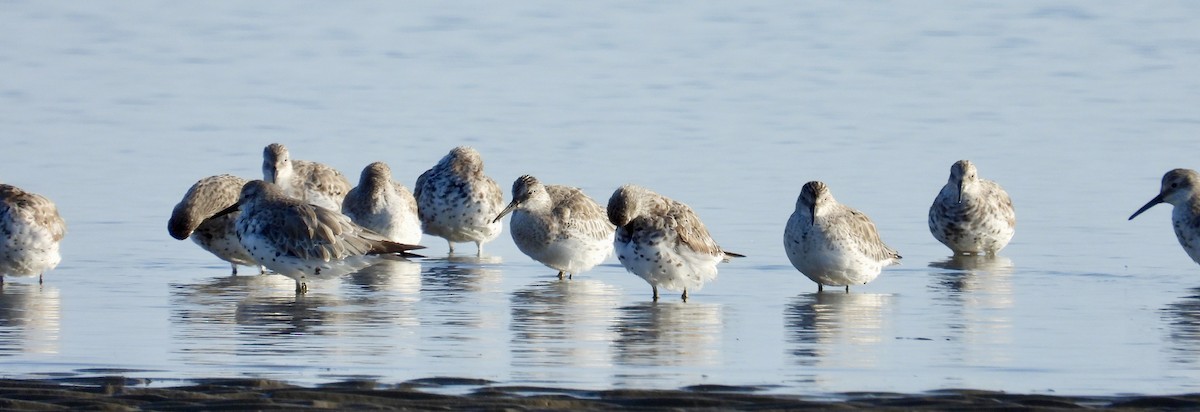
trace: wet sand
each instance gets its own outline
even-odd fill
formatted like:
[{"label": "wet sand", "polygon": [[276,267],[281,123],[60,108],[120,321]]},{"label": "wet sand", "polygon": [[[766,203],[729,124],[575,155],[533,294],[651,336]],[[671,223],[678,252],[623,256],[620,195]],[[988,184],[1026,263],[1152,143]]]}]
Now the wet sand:
[{"label": "wet sand", "polygon": [[[112,410],[198,411],[203,410],[421,410],[436,409],[475,410],[606,410],[695,409],[730,410],[852,409],[929,410],[1060,410],[1081,408],[1115,410],[1167,410],[1200,408],[1200,394],[1172,396],[1124,397],[1082,397],[1012,394],[975,390],[945,390],[921,394],[871,393],[846,393],[820,397],[756,394],[757,388],[712,385],[689,387],[678,390],[616,390],[594,391],[535,387],[495,386],[486,381],[450,378],[422,379],[395,385],[385,385],[370,381],[349,381],[315,387],[302,387],[275,380],[255,379],[209,379],[174,387],[157,387],[147,380],[110,376],[106,377],[35,380],[0,379],[0,410]],[[433,393],[454,387],[474,387],[473,391],[459,396]]]}]

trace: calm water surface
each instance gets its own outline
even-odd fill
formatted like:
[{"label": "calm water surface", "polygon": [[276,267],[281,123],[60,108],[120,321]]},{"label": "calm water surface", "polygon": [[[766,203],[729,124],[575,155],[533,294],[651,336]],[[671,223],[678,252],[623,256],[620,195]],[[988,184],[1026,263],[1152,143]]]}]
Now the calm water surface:
[{"label": "calm water surface", "polygon": [[[40,285],[30,279],[10,279],[0,294],[0,376],[9,377],[85,376],[118,373],[164,382],[205,377],[270,377],[308,385],[360,377],[392,383],[435,376],[478,378],[508,384],[584,388],[675,388],[699,384],[752,385],[776,392],[820,394],[859,390],[917,392],[946,387],[1063,394],[1174,393],[1200,391],[1200,268],[1186,257],[1172,236],[1167,205],[1128,223],[1127,216],[1155,194],[1161,174],[1174,167],[1200,168],[1200,77],[1200,7],[1191,3],[1063,2],[744,3],[626,2],[596,4],[463,2],[450,4],[282,2],[164,3],[160,2],[78,3],[7,1],[0,10],[0,179],[55,199],[69,224],[62,265]],[[568,282],[518,252],[506,231],[481,257],[448,255],[444,241],[426,236],[429,259],[381,264],[341,279],[317,282],[306,296],[294,296],[291,280],[276,275],[228,277],[228,267],[190,243],[172,240],[164,230],[172,206],[198,178],[221,173],[260,177],[261,148],[272,141],[287,144],[295,158],[328,162],[356,180],[363,165],[384,159],[407,185],[455,145],[472,144],[484,154],[488,172],[505,187],[526,172],[546,182],[579,186],[602,202],[619,184],[635,182],[692,205],[724,248],[750,256],[722,266],[720,277],[683,304],[674,294],[652,304],[648,286],[613,260]],[[825,180],[840,201],[867,212],[905,261],[850,293],[814,294],[816,286],[790,267],[782,249],[782,231],[801,187],[808,180]],[[994,259],[955,259],[929,235],[924,216],[955,159],[975,160],[983,176],[1001,182],[1015,198],[1020,226],[1012,244]]]}]

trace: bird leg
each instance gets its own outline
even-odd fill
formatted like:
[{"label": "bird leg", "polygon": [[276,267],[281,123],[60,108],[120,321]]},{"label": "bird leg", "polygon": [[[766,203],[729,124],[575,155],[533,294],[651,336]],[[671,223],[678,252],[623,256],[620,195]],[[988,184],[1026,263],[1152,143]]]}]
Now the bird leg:
[{"label": "bird leg", "polygon": [[561,280],[564,278],[564,272],[562,271],[558,271],[557,277]]},{"label": "bird leg", "polygon": [[685,287],[684,290],[682,294],[682,299],[685,303],[687,301],[688,297],[687,289]]},{"label": "bird leg", "polygon": [[653,295],[653,301],[657,302],[659,299],[659,295],[657,287],[652,285]]},{"label": "bird leg", "polygon": [[849,294],[849,286],[848,283],[845,287],[845,293]]},{"label": "bird leg", "polygon": [[818,293],[824,292],[823,291],[823,285],[819,283],[818,284]]}]

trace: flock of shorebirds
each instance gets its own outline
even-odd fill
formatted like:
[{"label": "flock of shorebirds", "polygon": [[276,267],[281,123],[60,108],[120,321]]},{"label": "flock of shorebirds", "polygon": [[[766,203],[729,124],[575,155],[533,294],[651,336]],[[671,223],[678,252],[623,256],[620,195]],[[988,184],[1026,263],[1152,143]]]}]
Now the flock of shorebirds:
[{"label": "flock of shorebirds", "polygon": [[[544,184],[531,175],[520,176],[512,185],[512,200],[505,206],[501,188],[484,173],[481,155],[470,147],[456,147],[417,179],[413,191],[392,180],[390,167],[380,161],[365,166],[356,188],[337,170],[319,163],[292,159],[284,145],[270,144],[263,152],[263,180],[247,180],[227,174],[204,178],[194,184],[175,207],[168,223],[168,233],[177,240],[189,239],[231,265],[234,275],[242,264],[294,278],[297,293],[306,293],[309,278],[336,277],[362,269],[382,259],[416,258],[422,233],[445,238],[452,254],[456,243],[475,242],[478,255],[502,230],[501,218],[511,213],[510,232],[521,253],[557,271],[559,279],[589,270],[615,252],[623,267],[650,283],[655,301],[661,288],[682,292],[682,298],[716,277],[718,264],[743,255],[721,249],[691,207],[638,185],[627,184],[615,190],[604,207],[575,187]],[[829,286],[848,287],[873,281],[885,267],[900,262],[901,256],[882,241],[873,223],[864,213],[837,202],[826,184],[814,180],[804,185],[784,231],[784,250],[794,267],[818,285],[818,292]],[[928,224],[933,236],[957,254],[995,254],[1009,243],[1015,231],[1016,217],[1010,197],[997,183],[981,178],[970,160],[953,163],[948,181],[930,206]],[[67,230],[52,201],[9,185],[0,184],[0,286],[4,275],[40,276],[61,261],[58,245]],[[1159,203],[1172,203],[1175,233],[1188,255],[1200,264],[1200,172],[1176,168],[1163,177],[1160,193],[1128,219]]]}]

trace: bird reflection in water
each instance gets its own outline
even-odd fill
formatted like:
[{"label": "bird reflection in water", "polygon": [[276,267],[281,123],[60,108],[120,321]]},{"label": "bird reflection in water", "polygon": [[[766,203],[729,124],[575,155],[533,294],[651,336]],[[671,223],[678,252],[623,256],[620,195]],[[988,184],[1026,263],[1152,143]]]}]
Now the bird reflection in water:
[{"label": "bird reflection in water", "polygon": [[[252,288],[247,295],[236,303],[233,315],[242,335],[259,338],[316,335],[334,333],[335,328],[331,326],[348,321],[347,317],[359,314],[340,308],[347,304],[326,288],[320,293],[310,293],[302,295],[287,292],[281,287],[270,288]],[[291,279],[272,276],[271,281],[278,281],[281,286]]]},{"label": "bird reflection in water", "polygon": [[451,256],[443,258],[421,260],[425,269],[422,274],[420,322],[422,329],[422,355],[433,358],[470,359],[502,359],[507,348],[501,339],[507,339],[506,326],[508,315],[501,309],[507,296],[500,291],[502,270],[498,266],[503,260],[497,256]]},{"label": "bird reflection in water", "polygon": [[355,286],[364,293],[386,291],[399,293],[405,295],[419,295],[421,288],[421,263],[407,260],[388,260],[380,261],[368,267],[347,275],[348,282]]},{"label": "bird reflection in water", "polygon": [[338,289],[330,286],[324,292],[298,296],[294,292],[294,283],[290,278],[276,275],[256,275],[252,276],[230,276],[215,278],[196,284],[173,284],[171,292],[172,323],[180,327],[181,341],[220,339],[236,340],[236,336],[250,335],[265,336],[319,332],[308,329],[327,322],[335,312],[318,310],[321,306],[332,307],[340,304],[329,291]]},{"label": "bird reflection in water", "polygon": [[722,307],[716,304],[686,302],[641,302],[640,303],[620,308],[619,319],[611,326],[617,335],[615,341],[615,362],[622,365],[644,366],[683,365],[695,367],[721,364],[721,343],[723,326]]},{"label": "bird reflection in water", "polygon": [[278,275],[232,276],[209,279],[197,284],[174,284],[171,288],[171,320],[176,346],[173,352],[187,362],[210,363],[225,356],[237,356],[245,360],[261,357],[293,356],[296,350],[322,352],[336,349],[339,356],[366,357],[387,355],[395,336],[383,336],[381,325],[417,324],[416,310],[410,305],[395,305],[396,296],[405,296],[404,292],[385,290],[392,280],[403,277],[403,273],[383,273],[396,266],[385,266],[359,280],[376,279],[384,283],[370,283],[381,290],[363,292],[352,287],[338,288],[338,279],[318,281],[326,284],[307,294],[295,295],[293,279]]},{"label": "bird reflection in water", "polygon": [[1002,295],[1010,298],[1007,303],[1011,306],[1011,283],[1010,276],[1013,270],[1013,262],[1007,257],[992,255],[954,255],[942,261],[932,262],[929,266],[935,268],[946,269],[935,273],[935,284],[931,287],[957,295],[972,292],[985,292],[992,295]]},{"label": "bird reflection in water", "polygon": [[1200,366],[1200,328],[1200,287],[1189,290],[1189,294],[1175,302],[1168,305],[1162,309],[1162,318],[1168,325],[1168,331],[1169,349],[1171,353],[1171,360],[1178,364],[1189,365],[1193,368]]},{"label": "bird reflection in water", "polygon": [[466,299],[468,293],[487,292],[499,285],[501,272],[496,266],[503,262],[499,256],[450,256],[445,258],[423,260],[429,269],[423,275],[422,291],[428,293],[430,299],[441,301],[452,301],[457,302]]},{"label": "bird reflection in water", "polygon": [[10,282],[0,287],[0,357],[19,353],[52,354],[58,353],[62,312],[59,289],[53,285],[18,282]]},{"label": "bird reflection in water", "polygon": [[1014,267],[1012,260],[1006,257],[993,255],[954,255],[942,261],[933,262],[928,266],[942,270],[934,272],[929,288],[934,291],[938,310],[931,318],[941,317],[945,319],[946,340],[961,343],[951,347],[945,354],[948,360],[960,363],[975,364],[991,364],[1004,363],[1014,360],[1009,354],[1013,327],[1011,313],[1014,303],[1011,277]]},{"label": "bird reflection in water", "polygon": [[415,333],[406,328],[420,326],[418,306],[421,300],[422,276],[420,263],[407,260],[384,260],[349,275],[346,279],[352,287],[346,293],[345,298],[351,306],[362,308],[364,317],[359,319],[366,324],[385,324],[407,327],[400,332],[415,336]]},{"label": "bird reflection in water", "polygon": [[785,307],[784,317],[791,354],[801,366],[868,367],[876,366],[879,351],[871,349],[880,345],[884,337],[882,330],[885,326],[883,312],[889,305],[891,296],[879,294],[837,293],[809,293],[797,297]]},{"label": "bird reflection in water", "polygon": [[611,344],[616,335],[609,327],[618,314],[617,310],[622,294],[619,289],[596,280],[587,279],[567,281],[555,279],[536,283],[513,292],[510,299],[512,319],[511,323],[514,370],[531,376],[513,377],[530,381],[544,380],[548,382],[561,381],[572,376],[549,376],[553,372],[563,373],[562,369],[552,370],[537,370],[538,366],[572,366],[566,373],[579,373],[578,368],[597,368],[609,365]]}]

